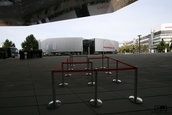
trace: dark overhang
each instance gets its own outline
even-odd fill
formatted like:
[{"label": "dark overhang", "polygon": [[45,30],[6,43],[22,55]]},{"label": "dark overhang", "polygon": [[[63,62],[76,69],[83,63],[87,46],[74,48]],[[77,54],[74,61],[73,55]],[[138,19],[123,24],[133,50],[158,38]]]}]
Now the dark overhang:
[{"label": "dark overhang", "polygon": [[61,20],[76,18],[100,14],[108,13],[113,12],[136,1],[138,0],[0,0],[0,25],[30,25],[35,24],[44,23]]}]

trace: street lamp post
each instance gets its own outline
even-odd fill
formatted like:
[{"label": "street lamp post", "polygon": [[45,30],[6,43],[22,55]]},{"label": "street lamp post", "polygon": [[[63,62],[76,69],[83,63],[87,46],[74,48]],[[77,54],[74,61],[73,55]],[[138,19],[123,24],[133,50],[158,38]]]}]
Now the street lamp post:
[{"label": "street lamp post", "polygon": [[139,54],[140,52],[140,39],[141,35],[138,35],[139,39]]}]

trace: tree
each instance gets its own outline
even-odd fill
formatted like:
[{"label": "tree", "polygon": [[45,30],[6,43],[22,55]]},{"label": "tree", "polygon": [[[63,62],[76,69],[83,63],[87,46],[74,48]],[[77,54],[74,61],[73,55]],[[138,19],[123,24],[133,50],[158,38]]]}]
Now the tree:
[{"label": "tree", "polygon": [[126,52],[133,52],[134,49],[132,45],[127,45],[129,46],[123,46],[119,48],[119,52],[125,53]]},{"label": "tree", "polygon": [[[132,53],[140,51],[139,50],[139,45],[126,45],[128,46],[123,46],[119,48],[119,52],[124,52],[122,53],[127,52],[128,52]],[[146,45],[140,45],[140,47],[141,51],[142,51],[146,52],[148,48],[148,46]]]},{"label": "tree", "polygon": [[142,49],[145,53],[148,49],[148,46],[146,45],[141,45],[141,51]]},{"label": "tree", "polygon": [[6,39],[2,47],[5,48],[15,47],[15,44],[11,41],[10,41],[7,39]]},{"label": "tree", "polygon": [[165,48],[167,48],[167,45],[164,41],[163,39],[157,46],[158,53],[159,52],[164,52]]},{"label": "tree", "polygon": [[32,35],[27,36],[25,41],[24,42],[23,41],[21,45],[24,50],[38,50],[38,42],[35,37],[31,34]]}]

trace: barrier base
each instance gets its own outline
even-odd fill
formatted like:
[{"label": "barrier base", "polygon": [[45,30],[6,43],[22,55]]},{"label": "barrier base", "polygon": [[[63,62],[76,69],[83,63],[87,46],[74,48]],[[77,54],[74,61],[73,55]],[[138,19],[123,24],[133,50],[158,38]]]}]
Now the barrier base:
[{"label": "barrier base", "polygon": [[112,72],[105,72],[106,74],[111,75],[112,75]]},{"label": "barrier base", "polygon": [[75,67],[75,65],[73,63],[71,66]]},{"label": "barrier base", "polygon": [[94,86],[95,84],[95,82],[88,82],[89,87],[90,86]]},{"label": "barrier base", "polygon": [[47,108],[50,109],[55,109],[59,107],[60,107],[61,103],[61,101],[60,100],[56,100],[55,103],[55,105],[53,101],[49,102]]},{"label": "barrier base", "polygon": [[129,100],[133,103],[139,104],[143,103],[143,102],[142,98],[138,97],[137,96],[136,101],[134,96],[129,96]]},{"label": "barrier base", "polygon": [[107,67],[100,67],[100,69],[105,69]]},{"label": "barrier base", "polygon": [[91,76],[93,74],[91,73],[86,73],[86,76]]},{"label": "barrier base", "polygon": [[73,75],[71,74],[65,74],[65,77],[71,77]]},{"label": "barrier base", "polygon": [[98,98],[96,102],[95,103],[95,99],[91,99],[89,102],[91,106],[95,107],[99,107],[102,106],[103,102],[99,99]]},{"label": "barrier base", "polygon": [[122,83],[122,81],[118,79],[117,81],[117,79],[113,79],[113,82],[118,83]]},{"label": "barrier base", "polygon": [[60,83],[59,85],[60,87],[64,87],[70,85],[67,83]]}]

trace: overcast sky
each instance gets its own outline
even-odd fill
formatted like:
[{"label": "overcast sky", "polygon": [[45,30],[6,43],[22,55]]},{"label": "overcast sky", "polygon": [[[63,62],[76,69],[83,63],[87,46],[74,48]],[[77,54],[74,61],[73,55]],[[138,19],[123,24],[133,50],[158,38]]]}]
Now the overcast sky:
[{"label": "overcast sky", "polygon": [[68,37],[72,37],[95,38],[101,38],[110,39],[118,41],[127,41],[132,40],[132,39],[137,37],[138,34],[141,34],[143,36],[149,34],[152,28],[159,25],[163,23],[172,23],[172,0],[138,0],[138,1],[113,13],[95,16],[88,17],[84,18],[61,21],[31,26],[0,26],[0,43],[4,42],[6,38],[7,39],[11,40],[15,43],[17,48],[21,49],[21,42],[23,42],[28,35],[33,34],[38,40],[41,39],[49,38]]}]

